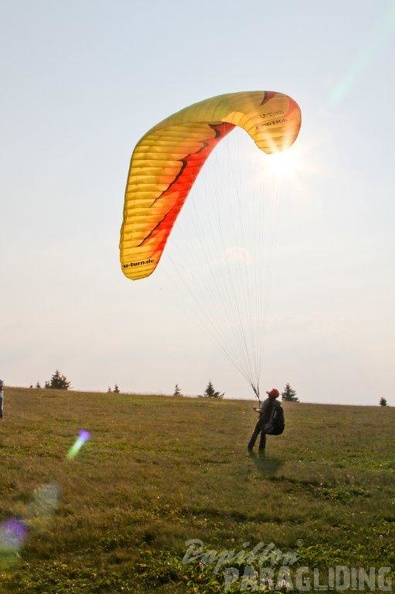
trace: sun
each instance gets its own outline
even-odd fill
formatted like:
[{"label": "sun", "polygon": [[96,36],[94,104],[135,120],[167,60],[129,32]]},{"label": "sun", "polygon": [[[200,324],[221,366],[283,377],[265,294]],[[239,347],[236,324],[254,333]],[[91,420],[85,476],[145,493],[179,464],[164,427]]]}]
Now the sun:
[{"label": "sun", "polygon": [[322,175],[327,175],[328,173],[321,165],[317,165],[315,160],[316,150],[322,143],[322,139],[315,139],[307,143],[303,143],[298,140],[289,148],[269,154],[263,151],[257,150],[255,146],[251,144],[245,147],[243,152],[239,151],[246,159],[250,166],[252,185],[255,191],[259,191],[268,184],[275,183],[276,192],[278,188],[286,189],[292,189],[298,197],[305,199],[309,192],[309,180],[311,176]]},{"label": "sun", "polygon": [[267,156],[267,160],[266,163],[269,170],[278,178],[293,178],[297,172],[301,170],[300,153],[293,147],[281,152],[277,152]]},{"label": "sun", "polygon": [[264,180],[268,174],[276,180],[298,184],[306,173],[310,170],[310,164],[306,154],[306,148],[299,144],[293,145],[285,150],[281,150],[268,154],[260,151],[258,155],[256,151],[253,157],[256,168],[256,176]]}]

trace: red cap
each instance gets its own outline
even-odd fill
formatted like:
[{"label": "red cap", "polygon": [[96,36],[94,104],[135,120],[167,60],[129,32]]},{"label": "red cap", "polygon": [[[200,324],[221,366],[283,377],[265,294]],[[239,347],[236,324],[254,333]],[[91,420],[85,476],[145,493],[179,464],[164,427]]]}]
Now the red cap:
[{"label": "red cap", "polygon": [[265,392],[267,393],[269,398],[278,398],[280,395],[279,390],[277,388],[273,388],[272,390]]}]

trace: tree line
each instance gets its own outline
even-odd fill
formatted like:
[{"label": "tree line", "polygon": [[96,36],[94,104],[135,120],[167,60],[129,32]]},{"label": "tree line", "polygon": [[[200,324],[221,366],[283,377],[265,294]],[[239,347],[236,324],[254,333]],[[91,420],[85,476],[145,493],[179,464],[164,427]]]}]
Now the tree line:
[{"label": "tree line", "polygon": [[[59,370],[56,370],[49,380],[45,381],[44,388],[49,389],[69,390],[71,383],[65,375],[61,374]],[[223,392],[216,390],[211,380],[210,379],[203,394],[198,396],[201,398],[222,399],[226,396]],[[281,394],[281,400],[287,402],[299,402],[296,391],[287,383]],[[180,386],[176,384],[174,389],[173,396],[183,396]],[[115,384],[114,388],[108,387],[107,393],[120,393],[119,385]],[[387,398],[381,397],[379,403],[379,405],[383,407],[388,406]],[[40,382],[37,381],[36,388],[40,389],[41,387]]]}]

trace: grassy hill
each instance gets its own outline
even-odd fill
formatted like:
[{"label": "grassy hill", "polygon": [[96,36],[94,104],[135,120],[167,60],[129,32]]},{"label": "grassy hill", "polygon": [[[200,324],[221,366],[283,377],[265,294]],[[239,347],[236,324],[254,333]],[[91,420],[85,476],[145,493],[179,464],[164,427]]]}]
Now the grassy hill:
[{"label": "grassy hill", "polygon": [[[394,567],[395,471],[394,448],[395,408],[386,407],[359,407],[285,403],[286,429],[281,437],[269,437],[265,458],[248,454],[246,446],[256,420],[252,402],[143,395],[101,394],[31,389],[6,388],[4,420],[0,421],[0,523],[0,592],[5,594],[182,593],[225,592],[224,569],[235,566],[241,579],[228,580],[228,592],[246,591],[249,567],[270,566],[275,575],[281,564],[289,566],[296,593],[295,572],[303,566],[320,570],[320,583],[330,583],[329,569],[341,565],[351,568]],[[73,460],[67,459],[67,453],[83,428],[92,435]],[[183,560],[191,539],[199,539],[189,557]],[[250,563],[242,557],[241,551],[250,552]]]}]

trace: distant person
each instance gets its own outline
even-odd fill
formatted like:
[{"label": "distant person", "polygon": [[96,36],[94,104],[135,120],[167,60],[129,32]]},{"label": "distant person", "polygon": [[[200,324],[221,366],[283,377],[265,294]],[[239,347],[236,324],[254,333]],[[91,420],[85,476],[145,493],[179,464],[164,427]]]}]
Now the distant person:
[{"label": "distant person", "polygon": [[0,380],[0,418],[3,418],[3,409],[4,391],[4,385],[3,380]]},{"label": "distant person", "polygon": [[266,392],[268,396],[263,402],[260,408],[254,407],[254,410],[259,414],[259,418],[247,447],[249,451],[252,451],[259,434],[260,438],[258,449],[262,452],[265,450],[266,442],[266,438],[265,427],[270,419],[274,407],[277,403],[274,402],[280,395],[279,390],[275,388]]}]

